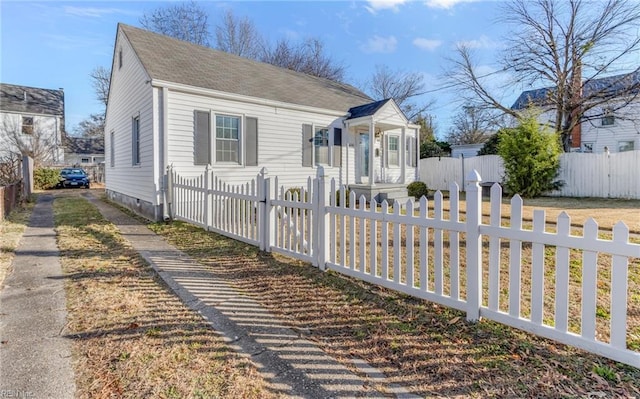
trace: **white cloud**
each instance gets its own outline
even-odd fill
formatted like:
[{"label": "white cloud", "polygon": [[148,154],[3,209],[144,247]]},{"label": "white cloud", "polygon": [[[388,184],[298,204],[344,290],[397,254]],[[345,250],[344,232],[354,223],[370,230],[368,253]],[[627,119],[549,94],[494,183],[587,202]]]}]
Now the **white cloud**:
[{"label": "white cloud", "polygon": [[108,8],[86,7],[64,6],[64,13],[68,15],[80,17],[95,18],[100,18],[106,15],[115,14],[132,15],[136,15],[137,13],[129,10],[114,8]]},{"label": "white cloud", "polygon": [[423,50],[432,51],[442,45],[442,41],[438,40],[422,38],[417,38],[413,40],[413,44],[417,47]]},{"label": "white cloud", "polygon": [[502,43],[491,40],[487,35],[481,35],[479,38],[466,41],[461,41],[456,44],[462,45],[468,48],[475,49],[493,49],[502,47]]},{"label": "white cloud", "polygon": [[460,3],[471,2],[478,1],[476,0],[427,0],[425,4],[430,8],[434,8],[449,9]]},{"label": "white cloud", "polygon": [[368,0],[368,6],[364,6],[369,12],[374,13],[381,10],[386,10],[388,9],[394,12],[399,12],[399,6],[408,1],[406,0]]},{"label": "white cloud", "polygon": [[381,37],[376,35],[369,39],[365,44],[360,47],[363,52],[370,53],[390,53],[394,52],[397,46],[397,39],[393,36],[385,37]]}]

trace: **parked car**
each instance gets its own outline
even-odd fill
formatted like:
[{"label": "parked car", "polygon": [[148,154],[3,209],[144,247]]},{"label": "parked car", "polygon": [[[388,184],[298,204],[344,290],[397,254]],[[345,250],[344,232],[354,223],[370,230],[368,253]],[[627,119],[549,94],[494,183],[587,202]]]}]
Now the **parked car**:
[{"label": "parked car", "polygon": [[90,188],[90,180],[87,174],[83,169],[77,168],[65,168],[60,171],[60,181],[57,186],[61,188],[74,187],[79,187]]}]

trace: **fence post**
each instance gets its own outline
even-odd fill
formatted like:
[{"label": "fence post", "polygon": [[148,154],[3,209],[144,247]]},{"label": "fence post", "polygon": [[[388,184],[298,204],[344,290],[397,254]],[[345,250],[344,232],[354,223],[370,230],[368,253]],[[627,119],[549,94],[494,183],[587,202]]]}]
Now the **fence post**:
[{"label": "fence post", "polygon": [[316,206],[313,209],[313,218],[316,224],[314,231],[316,234],[313,241],[313,265],[319,267],[320,270],[326,270],[326,263],[329,258],[330,243],[329,236],[329,214],[326,210],[326,207],[329,202],[329,190],[327,190],[327,184],[326,173],[324,167],[318,165],[317,174],[315,181],[315,192],[312,198]]},{"label": "fence post", "polygon": [[477,321],[480,317],[480,311],[482,296],[482,255],[481,238],[479,229],[481,222],[482,212],[481,208],[482,194],[480,186],[481,176],[475,169],[467,175],[466,198],[466,235],[467,285],[466,289],[467,295],[467,315],[466,319],[469,321]]},{"label": "fence post", "polygon": [[275,236],[274,208],[271,203],[271,180],[268,176],[268,171],[266,167],[263,167],[260,172],[257,179],[258,211],[258,232],[259,236],[260,250],[270,252],[272,246],[272,242]]},{"label": "fence post", "polygon": [[204,216],[203,221],[205,225],[205,230],[210,230],[211,223],[210,200],[210,180],[211,171],[209,165],[206,165],[204,173]]},{"label": "fence post", "polygon": [[23,188],[23,199],[28,200],[33,192],[34,188],[33,178],[34,166],[34,162],[32,158],[28,156],[23,156],[22,161],[22,166]]},{"label": "fence post", "polygon": [[164,213],[163,217],[167,222],[175,217],[172,211],[173,185],[173,178],[172,180],[173,169],[171,165],[166,165],[166,173],[164,177]]}]

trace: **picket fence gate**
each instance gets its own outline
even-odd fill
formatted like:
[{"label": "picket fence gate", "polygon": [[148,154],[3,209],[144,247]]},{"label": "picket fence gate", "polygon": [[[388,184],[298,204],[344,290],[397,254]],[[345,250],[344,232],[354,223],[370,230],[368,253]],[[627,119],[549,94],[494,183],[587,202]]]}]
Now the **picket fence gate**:
[{"label": "picket fence gate", "polygon": [[621,221],[610,232],[600,231],[593,218],[584,223],[581,235],[576,235],[568,214],[561,212],[555,224],[547,222],[544,210],[535,210],[532,221],[523,220],[523,203],[519,196],[513,197],[510,204],[510,217],[507,221],[501,215],[502,191],[497,183],[491,189],[489,217],[482,215],[481,176],[474,170],[467,176],[466,209],[461,211],[458,184],[451,183],[448,205],[441,192],[436,192],[433,202],[424,197],[417,204],[410,200],[405,204],[368,202],[325,178],[323,168],[319,166],[316,178],[309,177],[304,187],[284,187],[264,169],[253,181],[233,187],[219,180],[209,168],[199,177],[185,178],[172,168],[168,169],[171,217],[258,246],[264,251],[281,253],[308,262],[322,270],[330,270],[466,312],[467,321],[476,321],[483,317],[610,358],[640,368],[640,288],[637,283],[629,284],[629,273],[640,274],[640,244],[631,242],[628,227]]}]

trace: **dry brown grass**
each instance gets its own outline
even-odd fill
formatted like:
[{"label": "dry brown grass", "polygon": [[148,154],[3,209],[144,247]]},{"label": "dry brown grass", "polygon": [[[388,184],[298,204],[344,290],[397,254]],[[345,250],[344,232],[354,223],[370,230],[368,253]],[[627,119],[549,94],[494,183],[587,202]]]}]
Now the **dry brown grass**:
[{"label": "dry brown grass", "polygon": [[602,395],[608,397],[631,397],[640,395],[640,370],[626,366],[489,321],[473,324],[465,323],[463,313],[331,273],[323,273],[305,263],[261,253],[255,248],[183,223],[169,224],[153,224],[152,228],[180,248],[219,273],[225,274],[242,290],[257,299],[299,331],[307,331],[309,337],[330,354],[349,365],[352,358],[361,358],[384,372],[392,381],[406,386],[413,393],[428,397],[584,397],[591,395]]},{"label": "dry brown grass", "polygon": [[33,208],[34,203],[28,203],[22,208],[14,211],[4,220],[0,222],[0,288],[2,288],[5,278],[11,271],[11,265],[16,249],[23,234],[27,226],[30,215]]},{"label": "dry brown grass", "polygon": [[80,192],[60,191],[54,205],[59,247],[61,252],[61,261],[66,277],[68,312],[67,336],[73,340],[74,365],[78,398],[139,398],[143,397],[174,398],[267,398],[274,397],[252,363],[232,352],[198,314],[188,309],[161,282],[134,250],[123,241],[115,226],[104,220],[94,206],[79,197]]}]

